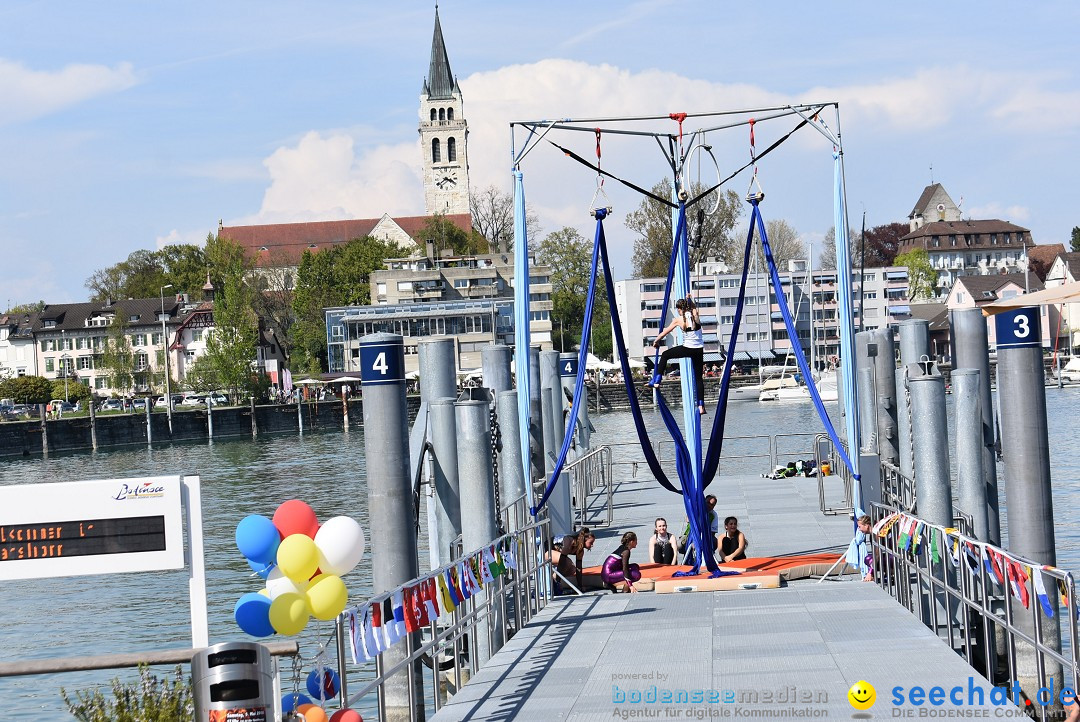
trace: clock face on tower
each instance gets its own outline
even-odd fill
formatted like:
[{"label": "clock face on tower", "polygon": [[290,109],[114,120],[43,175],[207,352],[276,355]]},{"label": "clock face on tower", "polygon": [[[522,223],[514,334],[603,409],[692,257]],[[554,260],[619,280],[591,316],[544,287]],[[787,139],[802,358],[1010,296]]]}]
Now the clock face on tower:
[{"label": "clock face on tower", "polygon": [[451,189],[455,187],[457,183],[457,173],[456,169],[444,169],[435,171],[437,179],[435,183],[440,189],[445,190]]}]

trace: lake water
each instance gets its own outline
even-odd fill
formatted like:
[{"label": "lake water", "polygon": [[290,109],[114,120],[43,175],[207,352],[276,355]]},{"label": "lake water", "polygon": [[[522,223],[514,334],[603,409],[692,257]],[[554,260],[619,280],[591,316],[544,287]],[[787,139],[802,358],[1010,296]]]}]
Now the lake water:
[{"label": "lake water", "polygon": [[[238,596],[261,588],[233,544],[236,523],[249,513],[271,515],[278,504],[294,497],[309,502],[321,519],[348,514],[368,528],[366,478],[362,433],[355,431],[204,444],[120,450],[0,462],[0,485],[178,474],[201,476],[211,642],[244,639],[231,617]],[[186,571],[6,582],[4,586],[0,643],[5,661],[190,647],[190,623]],[[1046,390],[1049,424],[1059,566],[1080,571],[1080,513],[1072,502],[1080,488],[1080,443],[1073,420],[1080,409],[1080,387]],[[39,720],[69,719],[58,693],[61,686],[73,689],[106,682],[114,677],[135,678],[133,669],[102,672],[0,679],[6,715]],[[809,403],[769,405],[749,402],[730,404],[727,435],[821,432],[822,427]],[[595,440],[634,442],[633,423],[628,411],[594,416]],[[371,592],[368,558],[345,579],[353,602],[363,601]],[[316,631],[314,621],[301,638],[305,672],[310,669],[320,630],[325,641],[331,626],[325,622]],[[766,448],[760,441],[732,440],[725,444],[725,456],[761,453]],[[757,459],[730,459],[720,470],[739,468],[741,473],[767,471],[767,462]],[[662,438],[662,425],[656,413],[645,412],[655,440]],[[617,455],[630,458],[632,446],[619,447]],[[810,448],[801,439],[783,448]],[[835,404],[828,407],[838,425]],[[638,474],[649,473],[643,463]],[[663,454],[670,460],[670,445]]]}]

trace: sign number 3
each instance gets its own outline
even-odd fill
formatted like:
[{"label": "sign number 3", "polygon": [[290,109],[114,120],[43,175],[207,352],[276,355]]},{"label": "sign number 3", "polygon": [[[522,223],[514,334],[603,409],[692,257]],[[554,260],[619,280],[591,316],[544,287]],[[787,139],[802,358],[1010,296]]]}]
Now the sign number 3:
[{"label": "sign number 3", "polygon": [[1013,334],[1018,338],[1025,338],[1029,336],[1031,332],[1029,316],[1023,315],[1019,315],[1014,318],[1014,320],[1016,327]]}]

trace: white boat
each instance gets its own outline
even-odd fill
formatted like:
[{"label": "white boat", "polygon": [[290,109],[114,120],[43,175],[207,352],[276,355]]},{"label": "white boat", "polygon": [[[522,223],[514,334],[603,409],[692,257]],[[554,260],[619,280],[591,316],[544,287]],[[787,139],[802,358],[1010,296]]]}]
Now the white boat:
[{"label": "white boat", "polygon": [[759,401],[793,401],[810,400],[809,390],[790,376],[782,376],[782,377],[770,379],[765,382],[759,395]]}]

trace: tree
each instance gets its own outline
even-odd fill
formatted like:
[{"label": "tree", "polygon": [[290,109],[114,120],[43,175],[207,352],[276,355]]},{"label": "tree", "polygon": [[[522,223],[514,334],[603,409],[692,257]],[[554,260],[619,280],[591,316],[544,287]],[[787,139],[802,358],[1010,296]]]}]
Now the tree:
[{"label": "tree", "polygon": [[796,259],[806,259],[806,247],[796,230],[786,220],[780,219],[766,221],[766,231],[776,266],[781,272],[787,269],[788,261]]},{"label": "tree", "polygon": [[454,254],[461,255],[479,254],[489,252],[488,240],[475,230],[465,231],[458,227],[443,214],[434,214],[429,217],[419,234],[421,240],[426,243],[428,239],[434,240],[436,255],[445,249],[450,249]]},{"label": "tree", "polygon": [[7,378],[0,382],[0,396],[11,399],[17,404],[42,404],[47,403],[54,398],[52,382],[48,379],[40,376],[20,376],[22,377]]},{"label": "tree", "polygon": [[[512,252],[514,245],[514,199],[512,195],[501,191],[494,185],[490,185],[486,189],[470,194],[470,209],[472,216],[473,230],[487,240],[492,248],[492,252]],[[541,232],[538,217],[526,203],[526,230],[529,239],[538,239]]]},{"label": "tree", "polygon": [[316,374],[327,368],[326,347],[326,328],[323,308],[347,305],[368,305],[370,301],[370,277],[372,273],[385,267],[385,260],[397,252],[396,247],[374,237],[364,237],[315,253],[306,251],[302,254],[293,295],[293,310],[296,318],[292,328],[292,349],[298,356],[291,360],[290,366],[294,371],[305,370]]},{"label": "tree", "polygon": [[121,311],[117,310],[109,327],[108,332],[102,351],[99,367],[109,372],[109,386],[123,395],[134,387],[135,379],[135,356],[127,332],[127,324]]},{"label": "tree", "polygon": [[151,298],[158,296],[162,286],[172,284],[176,293],[197,294],[204,283],[208,260],[203,249],[195,244],[167,245],[161,251],[135,250],[125,260],[106,268],[95,271],[85,283],[87,289],[91,291],[91,302],[102,303],[108,299]]},{"label": "tree", "polygon": [[266,266],[253,271],[252,278],[256,291],[254,298],[256,312],[276,338],[287,363],[290,356],[293,344],[292,330],[295,322],[293,307],[295,294],[294,283],[294,273],[289,262],[282,257],[269,262]]},{"label": "tree", "polygon": [[1071,232],[1070,250],[1073,252],[1080,252],[1080,226],[1074,226]]},{"label": "tree", "polygon": [[66,383],[63,378],[52,381],[52,395],[49,399],[66,399],[72,402],[88,402],[92,396],[92,392],[90,387],[80,382],[78,378],[73,374],[66,379]]},{"label": "tree", "polygon": [[254,289],[247,282],[252,266],[239,245],[227,238],[215,238],[207,243],[206,254],[211,266],[211,280],[215,286],[214,327],[207,340],[206,357],[216,373],[221,386],[227,390],[234,401],[240,397],[240,393],[250,391],[253,383],[252,367],[256,359],[256,348],[258,336],[258,319],[255,313]]},{"label": "tree", "polygon": [[[835,226],[827,231],[823,241],[823,249],[819,261],[820,267],[825,270],[837,270],[836,255]],[[860,235],[854,229],[850,229],[848,236],[849,255],[852,269],[861,267],[859,249]]]},{"label": "tree", "polygon": [[[865,267],[885,267],[893,265],[900,246],[900,239],[909,233],[909,227],[907,223],[894,222],[876,226],[866,231],[865,236]],[[860,244],[860,253],[863,248]]]},{"label": "tree", "polygon": [[184,380],[184,386],[194,392],[203,394],[215,391],[223,386],[211,359],[204,355],[196,359],[187,369]]},{"label": "tree", "polygon": [[[580,343],[589,282],[593,271],[591,260],[592,244],[574,228],[566,227],[547,235],[537,248],[537,262],[551,267],[552,300],[553,308],[551,315],[554,336],[558,338],[557,347],[563,351],[573,351]],[[610,328],[610,315],[603,276],[597,278],[591,334],[594,352],[601,355],[610,355],[611,349]]]},{"label": "tree", "polygon": [[[668,271],[673,241],[671,208],[647,196],[635,211],[628,214],[625,223],[627,228],[638,235],[634,241],[633,264],[633,276],[637,278],[665,277]],[[740,197],[733,191],[720,192],[720,202],[716,212],[705,217],[700,232],[690,234],[690,268],[710,257],[716,257],[734,266],[741,266],[741,253],[732,234],[742,210]],[[715,195],[711,194],[687,210],[688,222],[696,223],[699,209],[707,210],[715,201]],[[660,197],[670,196],[670,181],[663,179],[652,188],[653,194]],[[691,198],[697,195],[706,188],[695,182],[691,187]]]},{"label": "tree", "polygon": [[926,250],[922,248],[916,248],[908,252],[897,256],[894,260],[894,265],[906,267],[908,271],[908,280],[909,298],[913,301],[919,298],[931,298],[934,292],[937,275],[930,263],[929,256]]},{"label": "tree", "polygon": [[37,313],[45,309],[46,304],[42,299],[37,302],[19,304],[8,309],[5,313],[13,315]]}]

